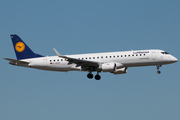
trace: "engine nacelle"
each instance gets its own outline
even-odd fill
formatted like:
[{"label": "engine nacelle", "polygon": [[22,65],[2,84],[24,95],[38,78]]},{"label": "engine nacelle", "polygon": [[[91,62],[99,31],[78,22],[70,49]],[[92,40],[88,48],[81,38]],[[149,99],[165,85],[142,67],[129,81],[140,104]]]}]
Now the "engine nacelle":
[{"label": "engine nacelle", "polygon": [[127,73],[127,68],[124,67],[124,68],[117,69],[112,73],[117,74],[123,74]]},{"label": "engine nacelle", "polygon": [[114,72],[116,69],[116,64],[114,63],[104,63],[104,65],[103,63],[101,67],[103,68],[101,68],[103,72]]}]

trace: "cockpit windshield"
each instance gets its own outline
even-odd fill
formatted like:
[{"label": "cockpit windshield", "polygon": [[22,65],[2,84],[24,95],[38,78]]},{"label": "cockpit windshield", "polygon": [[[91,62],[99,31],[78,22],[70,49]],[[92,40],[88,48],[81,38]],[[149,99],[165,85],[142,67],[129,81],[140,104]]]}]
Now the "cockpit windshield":
[{"label": "cockpit windshield", "polygon": [[170,54],[167,52],[161,52],[161,54]]}]

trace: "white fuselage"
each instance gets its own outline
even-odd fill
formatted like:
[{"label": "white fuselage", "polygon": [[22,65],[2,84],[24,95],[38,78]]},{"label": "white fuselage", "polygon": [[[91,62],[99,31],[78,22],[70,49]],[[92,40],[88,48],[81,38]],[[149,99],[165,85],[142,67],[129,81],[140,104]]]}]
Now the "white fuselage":
[{"label": "white fuselage", "polygon": [[[177,62],[177,59],[173,56],[167,53],[162,50],[140,50],[136,51],[132,51],[116,52],[96,53],[88,54],[66,55],[66,56],[72,58],[80,59],[81,60],[98,62],[100,63],[100,67],[102,63],[116,63],[117,67],[117,68],[121,68],[126,67],[124,68],[131,67],[144,66],[161,65],[168,64],[172,63]],[[43,57],[28,59],[24,59],[21,61],[29,62],[29,64],[17,64],[18,66],[29,67],[43,70],[56,71],[83,71],[81,66],[77,66],[77,64],[69,62],[64,58],[63,58],[56,56],[52,56],[48,57]]]}]

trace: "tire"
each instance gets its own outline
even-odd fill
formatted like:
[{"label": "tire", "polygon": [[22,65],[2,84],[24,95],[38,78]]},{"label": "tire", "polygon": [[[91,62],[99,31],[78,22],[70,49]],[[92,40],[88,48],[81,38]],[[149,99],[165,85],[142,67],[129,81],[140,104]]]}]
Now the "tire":
[{"label": "tire", "polygon": [[86,76],[90,79],[94,78],[93,77],[93,74],[90,73]]},{"label": "tire", "polygon": [[100,80],[101,78],[101,76],[100,75],[96,75],[95,78],[96,80]]},{"label": "tire", "polygon": [[158,74],[162,73],[160,72],[162,71],[157,71]]}]

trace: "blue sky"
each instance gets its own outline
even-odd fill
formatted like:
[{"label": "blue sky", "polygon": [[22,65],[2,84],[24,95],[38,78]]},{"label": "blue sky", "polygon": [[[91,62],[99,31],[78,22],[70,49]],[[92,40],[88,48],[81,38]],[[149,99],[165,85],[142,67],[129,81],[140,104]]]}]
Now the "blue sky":
[{"label": "blue sky", "polygon": [[[6,0],[0,0],[0,22],[1,48],[0,53],[2,57],[16,58],[10,38],[10,34],[18,34],[28,45],[34,52],[44,55],[56,55],[52,48],[56,48],[61,54],[69,54],[88,53],[103,52],[122,51],[144,49],[160,49],[165,50],[179,59],[180,57],[179,51],[180,37],[180,15],[180,1],[176,0],[169,1],[165,0],[153,0],[149,1],[139,0],[131,0],[127,1],[113,0],[109,1],[105,0],[77,1],[63,1],[55,0],[51,1],[43,0],[33,0],[29,1],[19,0],[14,1]],[[136,120],[167,120],[171,119],[176,120],[180,120],[180,86],[179,62],[170,65],[166,65],[161,68],[162,74],[158,75],[155,66],[146,67],[128,68],[128,73],[123,75],[114,75],[110,73],[101,73],[102,79],[99,81],[86,79],[87,72],[67,72],[69,73],[44,71],[19,67],[9,65],[7,61],[0,59],[1,63],[0,90],[0,120],[47,120],[51,119],[56,120],[62,119],[63,120],[107,120],[111,119],[116,120],[122,119],[127,120],[131,119]]]}]

